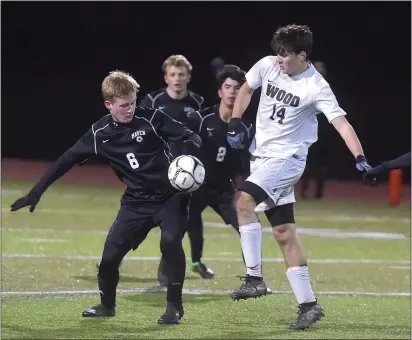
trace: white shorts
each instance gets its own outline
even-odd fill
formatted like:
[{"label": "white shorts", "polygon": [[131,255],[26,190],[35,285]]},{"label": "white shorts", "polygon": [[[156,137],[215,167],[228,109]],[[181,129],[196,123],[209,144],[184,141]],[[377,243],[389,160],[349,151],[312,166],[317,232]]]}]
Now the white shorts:
[{"label": "white shorts", "polygon": [[295,202],[294,187],[304,172],[306,162],[306,158],[291,156],[287,158],[252,157],[251,164],[251,174],[246,180],[256,184],[266,192],[269,198],[256,206],[255,211],[260,212],[265,211],[277,206]]}]

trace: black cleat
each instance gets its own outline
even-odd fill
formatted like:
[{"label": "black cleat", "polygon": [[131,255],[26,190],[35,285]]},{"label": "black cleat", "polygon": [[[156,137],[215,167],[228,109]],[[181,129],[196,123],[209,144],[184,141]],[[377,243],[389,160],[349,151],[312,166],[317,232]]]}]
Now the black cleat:
[{"label": "black cleat", "polygon": [[82,316],[85,317],[114,317],[115,315],[115,309],[114,307],[110,308],[100,304],[93,306],[83,311]]},{"label": "black cleat", "polygon": [[240,277],[240,279],[245,281],[240,288],[232,293],[232,300],[236,300],[261,297],[267,294],[267,287],[265,283],[261,277],[257,277],[246,275],[246,277]]},{"label": "black cleat", "polygon": [[180,304],[176,307],[176,305],[168,301],[167,305],[166,310],[162,316],[158,319],[158,323],[161,324],[177,324],[181,321],[180,320],[184,315],[184,311],[183,306],[184,305]]},{"label": "black cleat", "polygon": [[313,324],[318,321],[325,316],[324,310],[316,301],[312,303],[307,303],[299,305],[298,316],[297,320],[289,326],[290,329],[299,330],[303,330],[310,327]]},{"label": "black cleat", "polygon": [[214,276],[214,272],[203,263],[201,262],[195,262],[191,264],[191,268],[193,272],[197,273],[204,279],[212,279]]}]

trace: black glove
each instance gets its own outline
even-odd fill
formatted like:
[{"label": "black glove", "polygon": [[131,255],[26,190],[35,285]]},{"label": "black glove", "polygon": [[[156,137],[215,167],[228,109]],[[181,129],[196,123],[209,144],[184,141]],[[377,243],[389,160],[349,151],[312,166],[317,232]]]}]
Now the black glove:
[{"label": "black glove", "polygon": [[41,194],[37,192],[32,190],[25,196],[20,198],[14,202],[11,206],[11,212],[16,211],[24,207],[29,206],[30,206],[29,211],[32,213],[35,209],[36,206],[40,199],[41,195]]},{"label": "black glove", "polygon": [[[360,155],[356,157],[356,166],[357,170],[361,171],[366,173],[372,169],[372,168],[368,163],[365,157],[366,156]],[[370,185],[374,185],[376,181],[376,177],[368,177],[363,176],[363,180],[367,182],[366,183]]]},{"label": "black glove", "polygon": [[244,138],[245,139],[244,133],[242,130],[241,118],[231,118],[229,122],[229,124],[227,134],[227,140],[229,145],[234,149],[241,150],[245,148]]}]

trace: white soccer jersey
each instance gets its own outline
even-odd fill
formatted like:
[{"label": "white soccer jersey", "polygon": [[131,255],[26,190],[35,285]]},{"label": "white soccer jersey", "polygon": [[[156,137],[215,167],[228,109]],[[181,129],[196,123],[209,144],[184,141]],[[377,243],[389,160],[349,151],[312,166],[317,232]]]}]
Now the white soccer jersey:
[{"label": "white soccer jersey", "polygon": [[267,56],[256,63],[245,76],[250,88],[255,89],[262,87],[260,101],[257,113],[256,124],[256,134],[249,151],[255,156],[268,157],[286,157],[295,154],[299,156],[307,156],[309,146],[317,140],[318,123],[316,116],[319,112],[324,113],[330,123],[336,117],[346,115],[345,111],[341,109],[329,85],[311,63],[306,71],[294,77],[282,73],[279,67],[276,56]]}]

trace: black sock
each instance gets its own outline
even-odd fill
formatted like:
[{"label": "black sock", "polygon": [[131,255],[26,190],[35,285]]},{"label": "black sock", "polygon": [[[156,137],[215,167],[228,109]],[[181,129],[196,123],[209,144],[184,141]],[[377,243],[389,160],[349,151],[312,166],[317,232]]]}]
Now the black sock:
[{"label": "black sock", "polygon": [[116,298],[116,291],[117,285],[119,281],[119,270],[117,266],[117,268],[100,264],[99,268],[98,279],[98,284],[100,293],[101,303],[105,306],[111,308],[115,308]]},{"label": "black sock", "polygon": [[174,304],[178,305],[182,304],[182,295],[183,283],[169,283],[167,289],[167,300],[168,304],[170,302]]}]

